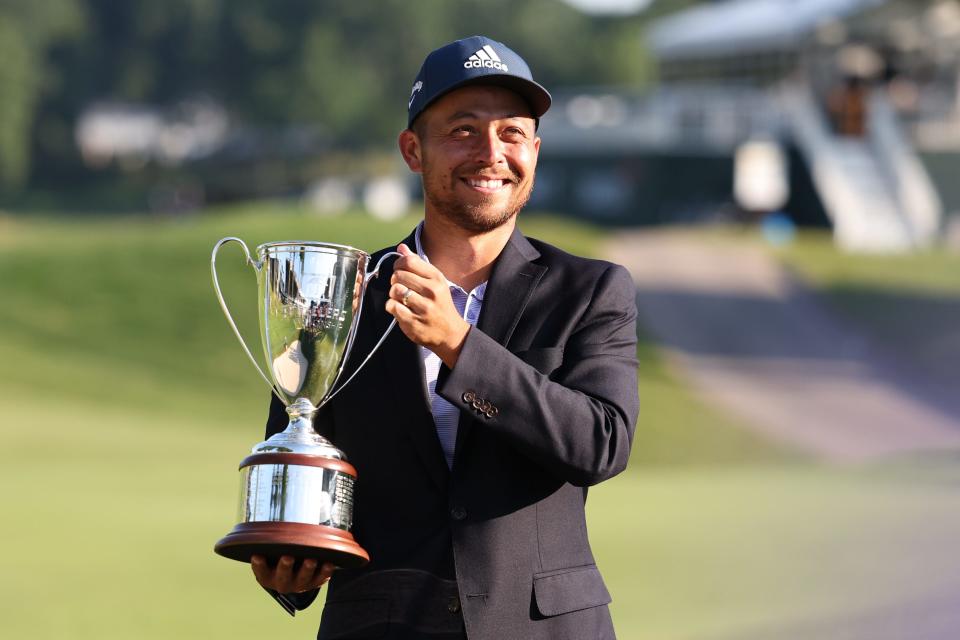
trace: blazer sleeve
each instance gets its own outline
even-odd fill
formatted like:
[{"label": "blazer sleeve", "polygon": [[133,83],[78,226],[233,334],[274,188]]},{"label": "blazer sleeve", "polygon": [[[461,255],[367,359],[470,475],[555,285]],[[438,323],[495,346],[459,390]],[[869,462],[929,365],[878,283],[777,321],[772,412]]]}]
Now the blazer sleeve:
[{"label": "blazer sleeve", "polygon": [[[475,418],[474,428],[488,429],[502,436],[529,457],[567,482],[580,486],[593,485],[613,476],[626,468],[639,408],[637,381],[635,287],[626,269],[612,264],[598,277],[588,306],[563,345],[562,365],[547,376],[474,327],[468,334],[455,367],[438,381],[438,394]],[[481,403],[481,410],[474,409],[474,399]]]}]

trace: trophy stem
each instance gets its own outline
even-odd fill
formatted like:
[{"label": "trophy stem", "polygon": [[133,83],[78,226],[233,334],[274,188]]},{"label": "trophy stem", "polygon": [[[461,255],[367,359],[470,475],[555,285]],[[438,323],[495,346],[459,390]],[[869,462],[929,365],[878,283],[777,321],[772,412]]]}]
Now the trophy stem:
[{"label": "trophy stem", "polygon": [[315,433],[312,423],[313,418],[318,409],[310,400],[301,397],[287,407],[286,411],[291,420],[286,431],[311,433]]},{"label": "trophy stem", "polygon": [[346,459],[344,453],[338,449],[326,438],[321,435],[314,429],[312,421],[318,409],[309,399],[300,397],[286,408],[289,418],[289,423],[283,431],[273,435],[264,442],[254,447],[254,453],[271,452],[303,452],[308,451],[314,455],[321,455],[340,460]]}]

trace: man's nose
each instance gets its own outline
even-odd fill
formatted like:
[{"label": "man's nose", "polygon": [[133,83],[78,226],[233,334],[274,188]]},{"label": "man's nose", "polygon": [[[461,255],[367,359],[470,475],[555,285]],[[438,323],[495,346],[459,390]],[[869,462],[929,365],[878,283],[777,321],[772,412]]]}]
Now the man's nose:
[{"label": "man's nose", "polygon": [[481,132],[477,139],[474,152],[476,160],[480,161],[489,166],[505,161],[504,152],[504,143],[500,138],[499,133],[494,126]]}]

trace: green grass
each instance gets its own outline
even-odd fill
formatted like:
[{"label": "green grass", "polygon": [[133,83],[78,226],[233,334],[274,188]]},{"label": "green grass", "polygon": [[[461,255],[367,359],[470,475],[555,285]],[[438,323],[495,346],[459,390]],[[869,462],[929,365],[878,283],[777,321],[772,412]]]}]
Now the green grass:
[{"label": "green grass", "polygon": [[814,285],[828,290],[844,285],[855,285],[900,292],[960,296],[960,253],[937,247],[913,253],[899,254],[849,254],[838,251],[829,233],[812,231],[799,234],[797,241],[778,251],[779,255]]},{"label": "green grass", "polygon": [[789,635],[784,631],[814,621],[840,620],[889,611],[932,594],[955,594],[960,584],[954,548],[960,529],[960,496],[956,491],[960,470],[955,460],[932,461],[922,458],[887,467],[835,470],[812,466],[742,466],[640,470],[616,478],[592,491],[588,510],[598,562],[614,595],[612,613],[622,638],[643,640],[737,638],[857,638],[888,637],[881,628],[855,634],[840,623],[830,633]]},{"label": "green grass", "polygon": [[[149,412],[127,412],[96,404],[16,406],[18,400],[3,393],[4,445],[0,459],[5,487],[14,488],[5,498],[7,556],[4,561],[2,636],[13,638],[245,637],[302,638],[313,635],[320,611],[313,609],[290,621],[253,583],[246,566],[214,556],[210,547],[231,527],[237,486],[236,463],[257,436],[248,419],[221,430],[200,419],[175,419]],[[884,469],[838,472],[807,466],[761,466],[638,468],[592,490],[589,508],[593,544],[615,600],[613,611],[622,638],[706,638],[755,626],[841,612],[920,595],[952,577],[950,553],[960,529],[956,468],[945,464],[941,475],[911,473],[906,464],[890,472]]]},{"label": "green grass", "polygon": [[[310,638],[316,632],[319,606],[291,620],[255,585],[246,566],[214,556],[211,545],[232,527],[238,482],[237,463],[261,435],[268,393],[230,333],[212,293],[208,267],[210,247],[223,235],[239,235],[250,243],[297,238],[322,239],[372,250],[404,238],[416,219],[381,224],[358,215],[325,220],[284,204],[260,203],[183,219],[73,221],[55,218],[0,218],[0,486],[4,486],[4,553],[0,586],[0,636],[7,638]],[[949,559],[958,534],[955,459],[915,459],[894,466],[836,471],[813,465],[756,438],[694,398],[646,340],[640,344],[642,416],[630,470],[590,492],[591,539],[615,600],[613,610],[621,638],[701,639],[910,598],[951,578]],[[251,345],[257,349],[253,277],[235,246],[223,251],[221,273],[228,298]],[[563,220],[533,217],[524,220],[525,231],[579,253],[596,252],[604,232]]]}]

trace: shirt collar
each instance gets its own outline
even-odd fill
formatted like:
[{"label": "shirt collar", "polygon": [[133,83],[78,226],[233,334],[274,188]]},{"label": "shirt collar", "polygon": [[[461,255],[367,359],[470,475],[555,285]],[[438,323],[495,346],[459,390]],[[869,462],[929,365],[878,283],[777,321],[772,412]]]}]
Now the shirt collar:
[{"label": "shirt collar", "polygon": [[[460,286],[447,280],[448,286],[473,297],[482,303],[484,296],[488,281],[484,281],[468,293]],[[421,221],[417,226],[414,233],[415,245],[415,249],[419,257],[430,265],[430,260],[424,252],[422,246],[421,237],[422,229],[425,221]]]}]

